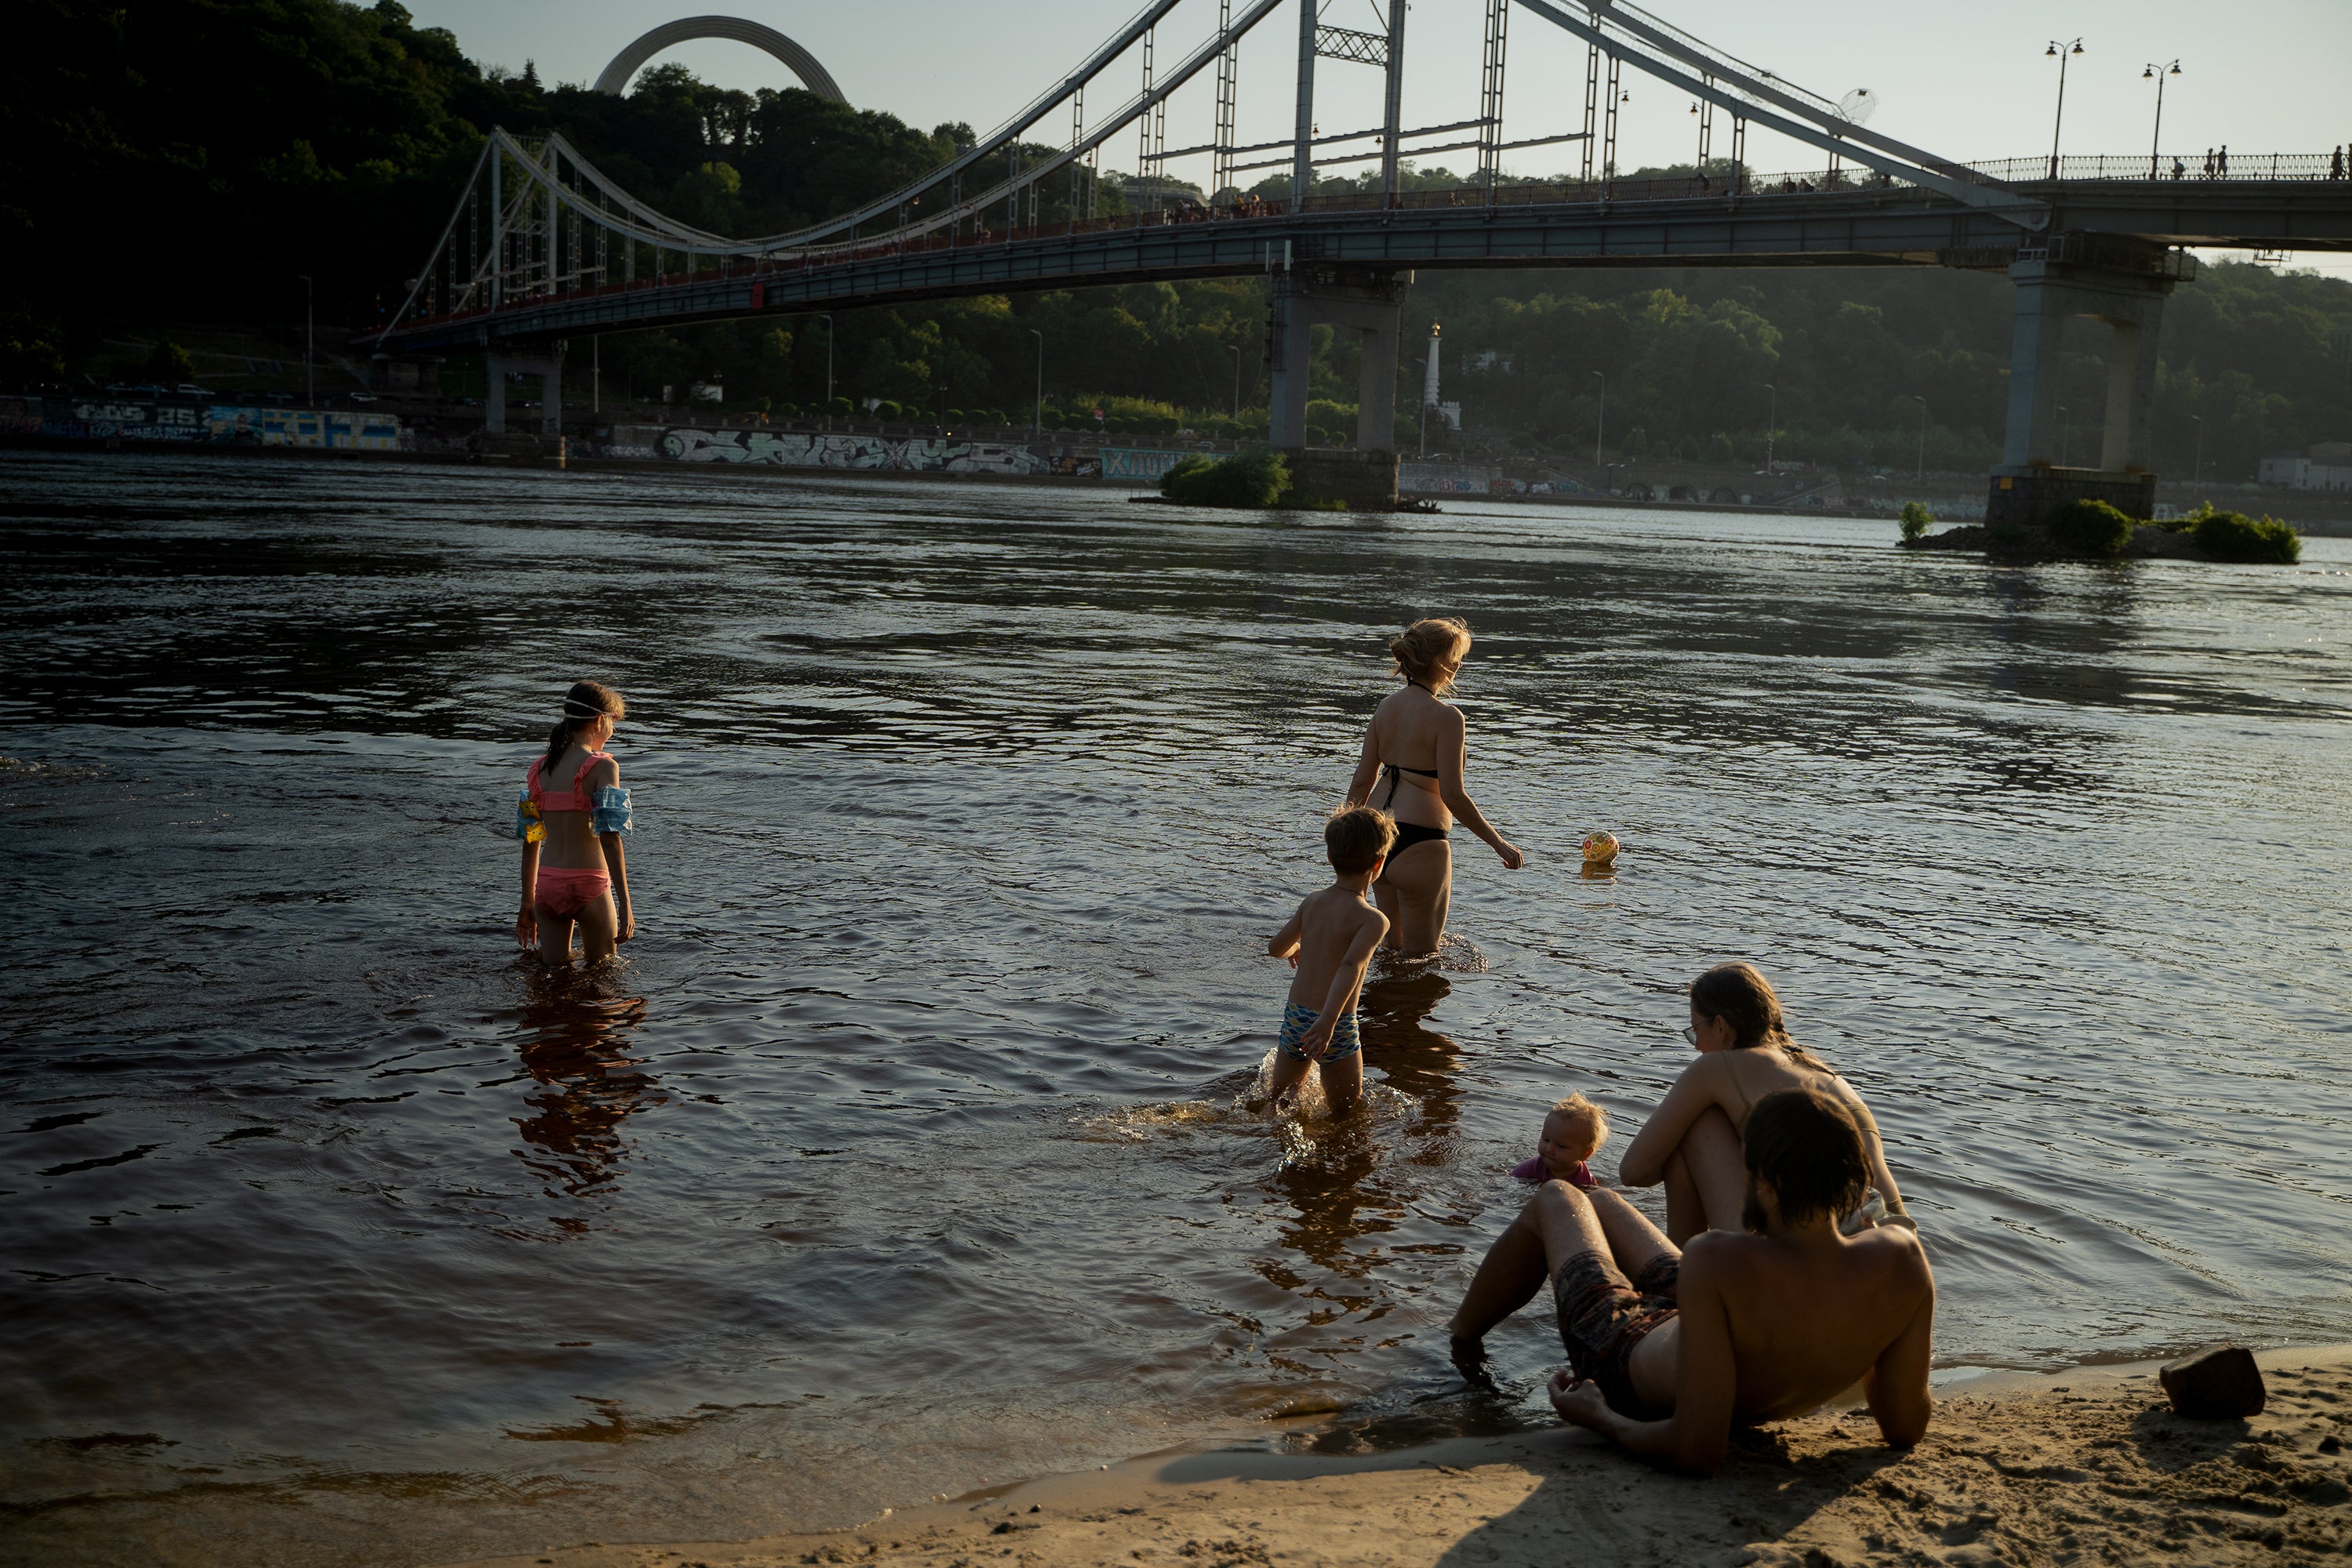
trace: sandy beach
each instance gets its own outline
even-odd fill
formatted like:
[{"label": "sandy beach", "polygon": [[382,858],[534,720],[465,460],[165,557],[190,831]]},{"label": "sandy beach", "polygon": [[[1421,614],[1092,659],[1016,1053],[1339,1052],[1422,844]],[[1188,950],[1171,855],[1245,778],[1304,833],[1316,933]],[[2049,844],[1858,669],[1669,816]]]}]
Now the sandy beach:
[{"label": "sandy beach", "polygon": [[1837,1565],[2311,1563],[2352,1553],[2352,1461],[2341,1441],[2352,1421],[2352,1347],[2263,1353],[2270,1406],[2252,1422],[2193,1422],[2168,1411],[2149,1365],[2081,1369],[2047,1377],[1984,1378],[1946,1393],[1927,1438],[1907,1455],[1884,1448],[1864,1414],[1832,1411],[1744,1434],[1721,1476],[1707,1481],[1662,1475],[1571,1429],[1448,1442],[1365,1458],[1307,1458],[1226,1451],[1161,1457],[885,1516],[855,1530],[731,1542],[589,1543],[467,1563],[465,1568],[720,1568],[851,1563],[975,1568],[996,1562],[1055,1568],[1120,1562],[1217,1568],[1277,1563],[1406,1567],[1529,1563]]}]

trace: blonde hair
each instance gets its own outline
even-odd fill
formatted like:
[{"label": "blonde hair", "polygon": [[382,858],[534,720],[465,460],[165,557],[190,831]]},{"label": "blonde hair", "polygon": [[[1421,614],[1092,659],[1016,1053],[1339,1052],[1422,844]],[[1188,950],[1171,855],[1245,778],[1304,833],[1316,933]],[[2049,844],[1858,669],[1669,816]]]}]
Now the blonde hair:
[{"label": "blonde hair", "polygon": [[1333,810],[1324,830],[1327,853],[1335,870],[1346,875],[1366,870],[1387,856],[1398,834],[1393,819],[1385,812],[1368,806],[1341,806]]},{"label": "blonde hair", "polygon": [[[1452,684],[1452,670],[1457,670],[1471,647],[1472,634],[1465,622],[1455,616],[1418,619],[1387,645],[1400,674],[1411,680],[1440,688]],[[1433,683],[1429,677],[1442,666],[1452,667]]]},{"label": "blonde hair", "polygon": [[1607,1142],[1610,1132],[1606,1110],[1578,1091],[1558,1100],[1547,1114],[1547,1120],[1555,1115],[1565,1117],[1587,1129],[1592,1142],[1583,1156],[1588,1159]]}]

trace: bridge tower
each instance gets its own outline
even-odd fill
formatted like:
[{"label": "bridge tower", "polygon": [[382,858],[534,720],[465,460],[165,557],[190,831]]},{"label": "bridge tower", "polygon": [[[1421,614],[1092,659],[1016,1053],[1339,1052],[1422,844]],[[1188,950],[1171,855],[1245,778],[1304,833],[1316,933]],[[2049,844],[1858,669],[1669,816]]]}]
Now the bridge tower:
[{"label": "bridge tower", "polygon": [[[2009,404],[2002,460],[1992,472],[1987,522],[2039,522],[2058,507],[2080,499],[2101,499],[2138,519],[2153,516],[2155,484],[2151,434],[2158,332],[2165,300],[2178,284],[2194,279],[2197,262],[2189,254],[2126,237],[2059,233],[2041,246],[2021,248],[2008,269],[2016,289]],[[2061,348],[2065,322],[2075,316],[2095,319],[2110,327],[2104,427],[2095,467],[2063,466],[2058,412]]]},{"label": "bridge tower", "polygon": [[[1318,323],[1360,335],[1360,351],[1356,447],[1360,452],[1392,452],[1402,291],[1410,276],[1391,268],[1345,267],[1296,258],[1293,242],[1285,241],[1278,266],[1269,253],[1270,330],[1270,445],[1298,458],[1307,449],[1312,330]],[[1313,104],[1315,61],[1318,56],[1374,67],[1384,72],[1383,118],[1379,144],[1384,197],[1393,203],[1399,178],[1405,0],[1386,0],[1386,31],[1376,34],[1323,25],[1317,0],[1298,0],[1297,79],[1292,165],[1292,212],[1304,214],[1311,205],[1316,140]],[[1488,0],[1491,34],[1493,11],[1507,0]]]},{"label": "bridge tower", "polygon": [[1356,447],[1361,451],[1393,450],[1395,391],[1402,288],[1410,274],[1311,262],[1279,268],[1271,277],[1270,446],[1292,453],[1306,448],[1312,327],[1318,322],[1360,334],[1361,350]]},{"label": "bridge tower", "polygon": [[505,382],[509,374],[539,374],[543,385],[539,423],[541,435],[552,437],[561,433],[562,373],[565,342],[558,339],[541,353],[488,350],[484,353],[485,382],[484,432],[502,435],[509,430]]}]

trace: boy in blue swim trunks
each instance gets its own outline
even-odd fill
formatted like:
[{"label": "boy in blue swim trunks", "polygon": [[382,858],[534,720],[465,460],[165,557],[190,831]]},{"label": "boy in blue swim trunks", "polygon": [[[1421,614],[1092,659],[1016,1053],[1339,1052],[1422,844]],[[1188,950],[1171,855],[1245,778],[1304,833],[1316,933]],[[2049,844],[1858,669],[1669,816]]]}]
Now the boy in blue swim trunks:
[{"label": "boy in blue swim trunks", "polygon": [[1324,840],[1336,877],[1334,885],[1308,896],[1267,945],[1270,954],[1289,959],[1297,973],[1291,984],[1270,1088],[1276,1103],[1286,1105],[1311,1066],[1319,1063],[1325,1096],[1335,1113],[1351,1106],[1360,1094],[1362,1077],[1356,1002],[1370,959],[1387,932],[1389,922],[1370,900],[1370,891],[1396,837],[1395,823],[1387,814],[1366,805],[1338,809],[1327,823]]}]

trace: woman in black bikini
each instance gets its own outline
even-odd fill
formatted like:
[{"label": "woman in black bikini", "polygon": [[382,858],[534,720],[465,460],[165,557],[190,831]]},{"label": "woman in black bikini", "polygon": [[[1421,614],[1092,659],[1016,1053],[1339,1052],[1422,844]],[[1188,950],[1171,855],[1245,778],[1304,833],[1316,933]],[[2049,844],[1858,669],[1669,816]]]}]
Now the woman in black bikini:
[{"label": "woman in black bikini", "polygon": [[1399,828],[1397,840],[1372,893],[1391,923],[1386,946],[1405,954],[1434,952],[1443,935],[1449,908],[1452,863],[1449,829],[1456,817],[1495,850],[1507,868],[1519,868],[1524,857],[1487,823],[1464,786],[1465,732],[1462,712],[1438,697],[1452,687],[1471,644],[1470,631],[1461,620],[1448,617],[1418,620],[1388,645],[1406,687],[1384,700],[1372,717],[1348,796],[1349,805],[1371,804],[1393,816]]}]

